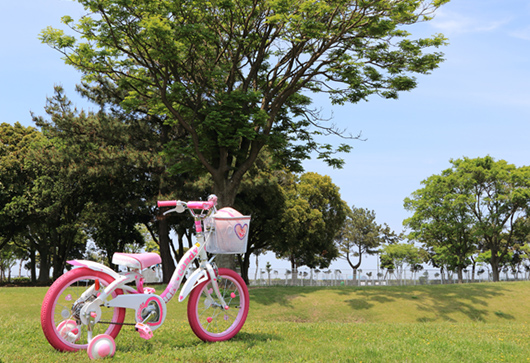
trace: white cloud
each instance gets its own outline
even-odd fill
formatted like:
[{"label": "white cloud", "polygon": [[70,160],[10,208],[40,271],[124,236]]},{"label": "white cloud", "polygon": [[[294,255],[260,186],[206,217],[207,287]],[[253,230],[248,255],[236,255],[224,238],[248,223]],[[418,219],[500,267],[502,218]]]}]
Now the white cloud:
[{"label": "white cloud", "polygon": [[522,39],[525,40],[530,40],[530,26],[527,26],[529,27],[519,29],[514,31],[510,32],[510,35],[516,38]]},{"label": "white cloud", "polygon": [[431,25],[445,34],[452,34],[479,33],[492,32],[499,29],[511,21],[509,18],[491,20],[487,19],[480,19],[460,14],[455,12],[445,11],[441,9],[437,13]]}]

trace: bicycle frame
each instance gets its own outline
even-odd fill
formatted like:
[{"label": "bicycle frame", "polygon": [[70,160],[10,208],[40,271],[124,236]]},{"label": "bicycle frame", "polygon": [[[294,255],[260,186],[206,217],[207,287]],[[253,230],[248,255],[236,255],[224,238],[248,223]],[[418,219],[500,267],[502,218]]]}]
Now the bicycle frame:
[{"label": "bicycle frame", "polygon": [[[183,301],[193,289],[197,285],[210,278],[213,282],[214,290],[222,303],[226,306],[225,302],[219,291],[216,271],[208,259],[207,254],[205,249],[207,241],[205,237],[205,233],[202,228],[202,222],[208,218],[211,214],[216,212],[215,205],[218,197],[213,196],[214,200],[207,202],[192,202],[186,203],[179,201],[158,202],[158,206],[175,206],[175,208],[164,213],[165,214],[173,211],[182,212],[187,208],[191,213],[194,218],[194,223],[196,231],[196,242],[194,246],[187,251],[179,262],[166,289],[160,296],[166,303],[171,300],[178,290],[182,282],[182,278],[186,275],[192,263],[199,257],[200,262],[200,266],[191,274],[183,287],[179,296],[179,302]],[[206,215],[198,215],[193,212],[193,209],[209,210]]]},{"label": "bicycle frame", "polygon": [[[195,245],[185,253],[179,262],[165,291],[159,296],[152,293],[145,294],[143,286],[143,278],[140,270],[119,274],[105,266],[95,262],[87,261],[67,261],[72,265],[85,267],[111,275],[115,280],[100,292],[97,299],[86,306],[85,311],[97,311],[99,306],[129,308],[136,310],[136,320],[141,322],[149,319],[142,318],[141,314],[144,308],[151,302],[159,305],[162,310],[158,321],[149,323],[150,329],[154,330],[163,324],[166,313],[166,308],[165,304],[171,300],[179,289],[184,277],[194,262],[198,258],[200,262],[199,267],[189,276],[180,293],[178,299],[181,303],[196,286],[211,278],[214,292],[226,310],[228,307],[219,289],[217,278],[216,267],[212,266],[211,262],[215,256],[209,261],[205,248],[207,240],[206,233],[202,228],[202,222],[216,211],[214,202],[192,202],[186,203],[178,201],[169,201],[167,202],[159,202],[159,206],[176,206],[176,208],[168,211],[163,214],[175,211],[182,212],[187,208],[195,218],[196,240]],[[83,293],[79,300],[85,299],[100,289],[92,286]],[[117,289],[130,294],[124,295],[119,295],[107,302],[107,298]],[[136,282],[137,290],[126,284]],[[192,209],[202,209],[202,213],[198,215]],[[96,324],[97,320],[92,321],[88,320],[87,323]],[[206,215],[202,214],[207,209]]]}]

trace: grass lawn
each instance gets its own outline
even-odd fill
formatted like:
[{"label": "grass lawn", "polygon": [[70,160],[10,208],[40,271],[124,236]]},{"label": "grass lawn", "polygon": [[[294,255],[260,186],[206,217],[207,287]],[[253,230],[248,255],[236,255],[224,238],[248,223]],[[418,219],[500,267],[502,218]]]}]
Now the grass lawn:
[{"label": "grass lawn", "polygon": [[[163,327],[157,330],[151,340],[145,341],[130,327],[124,327],[116,340],[117,352],[112,360],[116,362],[145,362],[168,361],[199,362],[498,362],[530,362],[530,281],[513,283],[388,287],[337,287],[331,288],[291,287],[251,288],[249,317],[241,332],[231,341],[213,344],[201,342],[189,328],[186,315],[186,303],[168,302],[168,315]],[[0,288],[0,362],[89,362],[87,352],[69,353],[57,353],[47,342],[40,327],[40,308],[46,289],[38,287],[25,288]],[[128,311],[127,321],[132,322],[132,314]],[[162,287],[157,287],[158,293],[162,292]]]}]

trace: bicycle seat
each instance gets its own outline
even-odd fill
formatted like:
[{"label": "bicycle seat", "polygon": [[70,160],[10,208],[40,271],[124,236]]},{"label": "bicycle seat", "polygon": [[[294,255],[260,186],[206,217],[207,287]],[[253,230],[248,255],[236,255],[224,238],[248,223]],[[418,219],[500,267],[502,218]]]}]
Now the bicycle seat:
[{"label": "bicycle seat", "polygon": [[118,252],[113,254],[112,263],[114,264],[129,267],[129,268],[141,270],[157,264],[161,263],[161,258],[158,254],[154,253],[142,253],[138,254],[130,253],[120,253]]}]

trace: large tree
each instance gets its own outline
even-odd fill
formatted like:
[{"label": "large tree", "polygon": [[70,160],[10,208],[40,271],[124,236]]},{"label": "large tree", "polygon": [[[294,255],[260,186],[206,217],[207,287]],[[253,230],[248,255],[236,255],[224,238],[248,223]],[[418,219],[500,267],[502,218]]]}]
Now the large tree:
[{"label": "large tree", "polygon": [[59,151],[62,167],[69,178],[84,186],[70,199],[84,197],[83,219],[86,231],[104,253],[109,265],[114,252],[123,250],[125,244],[133,242],[142,245],[144,240],[136,227],[140,223],[146,226],[158,242],[163,260],[164,279],[169,280],[175,266],[171,255],[168,219],[154,219],[156,198],[163,189],[175,186],[176,176],[169,180],[162,180],[166,173],[161,152],[161,137],[171,137],[172,133],[155,118],[138,112],[132,114],[124,113],[120,107],[116,107],[114,100],[124,98],[120,93],[104,84],[99,87],[92,88],[85,84],[79,87],[80,93],[102,108],[97,112],[85,112],[74,109],[60,87],[56,87],[54,96],[48,99],[46,111],[49,118],[34,117],[34,121],[49,138],[63,145]]},{"label": "large tree", "polygon": [[236,200],[235,207],[244,214],[252,217],[247,249],[246,253],[238,257],[242,278],[248,283],[248,271],[252,254],[258,255],[264,251],[273,251],[275,246],[286,240],[281,230],[282,216],[286,206],[286,195],[283,187],[294,177],[284,170],[276,170],[271,163],[272,159],[268,153],[263,153],[255,164],[244,177]]},{"label": "large tree", "polygon": [[375,212],[364,208],[359,208],[352,206],[351,210],[349,210],[343,227],[337,236],[337,242],[339,250],[342,256],[346,258],[347,262],[354,271],[354,279],[356,279],[356,271],[361,265],[363,255],[373,255],[379,252],[378,248],[385,242],[395,242],[399,237],[386,225],[377,225]]},{"label": "large tree", "polygon": [[54,278],[61,275],[67,259],[81,256],[83,250],[85,238],[82,232],[80,217],[86,201],[86,178],[72,172],[64,163],[64,145],[57,141],[46,137],[34,128],[24,128],[17,124],[13,127],[3,123],[2,128],[2,140],[8,152],[0,158],[3,171],[0,182],[7,187],[7,197],[0,210],[0,219],[8,224],[1,230],[7,241],[12,241],[29,252],[31,263],[32,277],[35,278],[36,251],[39,256],[39,281],[48,282],[50,269],[53,267]]},{"label": "large tree", "polygon": [[472,159],[466,158],[451,161],[454,167],[447,173],[455,173],[460,179],[462,187],[469,191],[468,198],[468,206],[475,219],[476,233],[483,249],[491,251],[491,264],[494,282],[499,280],[500,263],[514,246],[524,243],[519,239],[513,237],[517,219],[527,212],[530,201],[530,166],[517,167],[502,160],[495,161],[490,155],[485,157]]},{"label": "large tree", "polygon": [[467,158],[451,160],[452,167],[442,172],[440,176],[434,176],[424,182],[425,188],[418,191],[405,204],[416,213],[408,222],[422,239],[431,243],[443,244],[459,257],[455,264],[461,267],[466,264],[466,259],[474,250],[473,244],[477,243],[479,250],[488,253],[494,281],[498,281],[501,264],[512,250],[526,242],[516,234],[516,221],[526,215],[530,201],[530,166],[517,167],[502,160],[497,161],[489,156],[471,159]]},{"label": "large tree", "polygon": [[384,246],[381,250],[381,267],[396,272],[396,276],[403,282],[404,277],[405,265],[409,265],[411,268],[424,262],[423,259],[421,250],[412,243],[392,243]]},{"label": "large tree", "polygon": [[42,32],[42,40],[63,54],[67,63],[83,72],[85,82],[100,82],[102,78],[127,94],[121,105],[130,110],[144,109],[164,120],[166,124],[186,130],[187,141],[171,146],[190,156],[190,165],[180,164],[180,168],[200,165],[211,175],[221,206],[232,204],[243,176],[250,168],[265,145],[286,164],[297,165],[314,150],[331,165],[340,165],[341,161],[333,156],[333,151],[348,151],[344,144],[335,149],[327,144],[319,145],[313,136],[325,133],[339,133],[336,129],[321,123],[322,119],[311,107],[310,93],[327,93],[334,103],[359,102],[374,94],[391,99],[397,98],[398,92],[411,90],[417,85],[413,73],[426,74],[436,68],[442,60],[442,53],[424,50],[443,45],[445,41],[442,35],[412,40],[405,27],[430,19],[434,11],[449,0],[332,0],[328,1],[270,0],[211,1],[197,0],[78,0],[88,13],[76,22],[68,15],[62,20],[77,33],[77,37],[49,27]]},{"label": "large tree", "polygon": [[[33,127],[24,127],[18,122],[12,125],[3,122],[0,126],[0,244],[0,250],[11,250],[10,245],[15,243],[20,248],[27,251],[30,261],[31,278],[34,283],[37,279],[37,254],[41,247],[47,249],[40,252],[41,257],[48,256],[47,246],[38,246],[29,239],[30,226],[38,225],[38,221],[33,211],[22,206],[23,197],[28,194],[34,179],[34,171],[27,167],[30,150],[33,143],[43,138],[43,134]],[[41,270],[41,279],[47,279],[49,275],[48,264],[48,258],[43,259],[44,266]]]},{"label": "large tree", "polygon": [[423,181],[424,187],[414,192],[411,198],[406,198],[404,204],[406,209],[413,212],[413,216],[403,222],[411,229],[410,238],[422,243],[431,253],[431,262],[437,267],[445,267],[457,271],[459,283],[463,283],[463,270],[472,263],[470,257],[478,251],[478,241],[474,230],[475,220],[469,209],[468,200],[465,196],[467,192],[462,186],[454,173],[448,173],[444,175],[434,175]]},{"label": "large tree", "polygon": [[331,180],[330,176],[324,176],[310,172],[302,175],[283,187],[285,195],[285,207],[281,212],[281,222],[278,229],[283,234],[273,249],[278,257],[288,259],[294,272],[299,266],[307,266],[311,268],[327,268],[331,262],[339,256],[339,250],[335,243],[337,235],[342,228],[347,214],[347,206],[340,196],[339,189]]}]

